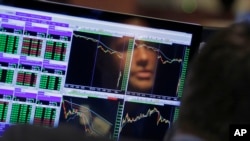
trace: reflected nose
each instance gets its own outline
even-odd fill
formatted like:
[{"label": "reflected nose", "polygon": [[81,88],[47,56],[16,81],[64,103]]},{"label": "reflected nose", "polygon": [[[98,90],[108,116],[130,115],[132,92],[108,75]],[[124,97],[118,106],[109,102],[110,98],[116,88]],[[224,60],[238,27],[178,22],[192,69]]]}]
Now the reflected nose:
[{"label": "reflected nose", "polygon": [[148,49],[147,48],[143,46],[144,47],[138,47],[136,51],[137,53],[136,52],[137,57],[136,55],[137,61],[137,65],[144,66],[146,66],[148,64],[148,60],[149,56],[148,57],[149,53],[148,55]]}]

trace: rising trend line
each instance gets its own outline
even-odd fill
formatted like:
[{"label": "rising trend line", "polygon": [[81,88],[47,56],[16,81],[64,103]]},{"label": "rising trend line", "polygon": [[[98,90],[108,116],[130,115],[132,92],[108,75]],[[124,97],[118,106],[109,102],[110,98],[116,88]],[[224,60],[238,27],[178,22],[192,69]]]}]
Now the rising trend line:
[{"label": "rising trend line", "polygon": [[152,50],[156,52],[158,52],[158,56],[157,57],[162,63],[163,64],[169,63],[170,64],[174,62],[178,62],[178,63],[182,62],[182,59],[178,59],[174,58],[176,59],[171,59],[166,56],[162,51],[154,47],[149,46],[145,44],[138,44],[140,45],[136,44],[134,44],[138,47],[147,47],[147,48]]},{"label": "rising trend line", "polygon": [[127,113],[125,117],[122,121],[122,124],[121,129],[128,123],[133,123],[138,121],[144,118],[150,117],[152,114],[157,113],[157,118],[156,123],[157,127],[160,123],[170,124],[170,121],[162,117],[159,110],[156,108],[151,109],[153,110],[149,109],[148,110],[145,114],[141,113],[137,116],[134,118],[130,117],[128,113]]},{"label": "rising trend line", "polygon": [[122,58],[123,56],[124,55],[120,52],[114,50],[109,47],[100,41],[96,39],[81,35],[74,34],[74,36],[78,38],[82,38],[86,40],[89,40],[93,42],[95,42],[101,44],[97,46],[97,48],[102,50],[104,53],[115,54],[116,54],[118,58]]}]

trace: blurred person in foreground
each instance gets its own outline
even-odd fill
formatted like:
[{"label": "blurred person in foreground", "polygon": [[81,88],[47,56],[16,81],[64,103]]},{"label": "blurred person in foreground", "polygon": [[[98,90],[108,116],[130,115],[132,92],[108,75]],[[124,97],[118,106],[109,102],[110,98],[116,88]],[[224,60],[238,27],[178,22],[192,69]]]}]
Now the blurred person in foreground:
[{"label": "blurred person in foreground", "polygon": [[13,125],[8,128],[4,133],[0,141],[113,141],[109,139],[104,137],[94,137],[83,134],[81,131],[74,127],[66,124],[55,128],[51,128],[33,125],[25,124],[22,124],[18,125]]},{"label": "blurred person in foreground", "polygon": [[249,91],[250,81],[250,23],[243,22],[241,23],[234,24],[229,27],[224,29],[218,33],[212,38],[207,43],[200,51],[194,59],[190,67],[184,89],[184,93],[182,98],[179,117],[174,131],[174,135],[171,131],[171,139],[168,135],[168,141],[229,141],[229,127],[233,124],[250,124],[250,113],[248,112],[250,107],[250,95]]},{"label": "blurred person in foreground", "polygon": [[[13,125],[8,128],[0,139],[0,141],[117,141],[114,139],[110,139],[106,137],[89,136],[88,134],[83,134],[79,129],[74,127],[67,124],[64,124],[54,128],[50,128],[41,126],[26,124],[21,124],[17,125]],[[151,140],[140,140],[132,138],[120,138],[119,141],[153,141]]]}]

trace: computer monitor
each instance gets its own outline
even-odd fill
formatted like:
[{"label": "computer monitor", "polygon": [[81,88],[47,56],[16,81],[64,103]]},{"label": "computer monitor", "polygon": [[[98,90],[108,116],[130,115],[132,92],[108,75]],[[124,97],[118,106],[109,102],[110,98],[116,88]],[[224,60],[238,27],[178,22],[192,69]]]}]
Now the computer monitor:
[{"label": "computer monitor", "polygon": [[70,124],[75,126],[84,133],[95,136],[105,136],[115,140],[123,137],[127,138],[161,140],[167,130],[178,117],[178,108],[182,94],[189,62],[199,46],[202,27],[195,24],[179,22],[105,11],[87,8],[48,2],[29,1],[29,3],[18,1],[9,5],[0,5],[0,116],[1,132],[11,125],[20,124],[31,124],[54,128],[62,124]]}]

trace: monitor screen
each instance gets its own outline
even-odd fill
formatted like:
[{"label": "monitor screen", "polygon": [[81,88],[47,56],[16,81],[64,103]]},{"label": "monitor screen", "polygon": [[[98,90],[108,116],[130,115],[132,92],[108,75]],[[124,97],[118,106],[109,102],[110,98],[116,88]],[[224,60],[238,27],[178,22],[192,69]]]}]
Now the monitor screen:
[{"label": "monitor screen", "polygon": [[182,94],[189,62],[199,45],[202,27],[198,25],[131,15],[60,4],[43,2],[30,2],[29,4],[19,3],[11,5],[0,5],[0,118],[1,132],[11,125],[20,124],[31,124],[54,128],[62,124],[71,124],[86,134],[94,136],[105,136],[115,140],[123,137],[127,138],[161,140],[170,126],[178,117],[178,108]]}]

